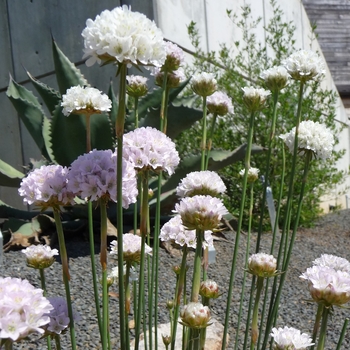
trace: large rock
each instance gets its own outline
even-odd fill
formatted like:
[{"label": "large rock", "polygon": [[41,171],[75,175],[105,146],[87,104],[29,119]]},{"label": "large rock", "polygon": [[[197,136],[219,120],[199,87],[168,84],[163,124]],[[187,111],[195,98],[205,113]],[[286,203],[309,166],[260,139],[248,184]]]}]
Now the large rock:
[{"label": "large rock", "polygon": [[[206,337],[205,350],[221,350],[222,340],[224,327],[217,320],[213,319],[211,321],[211,325],[207,327]],[[170,323],[162,324],[158,325],[158,350],[164,350],[166,349],[163,343],[162,335],[170,335]],[[183,327],[179,322],[178,324],[176,338],[176,343],[175,350],[182,350],[182,331]],[[142,333],[140,336],[139,350],[145,350],[144,343],[144,337]],[[226,344],[228,344],[229,337],[227,334],[227,340]],[[131,346],[134,346],[134,339],[131,344]],[[153,333],[154,335],[154,328]]]}]

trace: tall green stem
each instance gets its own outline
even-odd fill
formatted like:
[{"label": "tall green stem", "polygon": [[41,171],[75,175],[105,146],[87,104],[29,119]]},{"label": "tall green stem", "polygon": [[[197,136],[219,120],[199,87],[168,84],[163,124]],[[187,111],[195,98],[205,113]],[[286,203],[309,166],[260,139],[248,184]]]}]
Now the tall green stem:
[{"label": "tall green stem", "polygon": [[121,349],[129,349],[129,344],[126,339],[125,308],[124,277],[124,273],[123,269],[124,265],[123,256],[123,234],[124,230],[123,223],[123,209],[122,205],[123,201],[122,188],[122,182],[123,168],[122,164],[123,156],[123,139],[126,108],[126,83],[127,67],[126,63],[120,63],[120,70],[119,99],[118,112],[115,126],[117,142],[117,217],[118,247],[118,275],[119,307],[119,319],[120,341],[120,345]]},{"label": "tall green stem", "polygon": [[235,273],[237,257],[238,255],[240,238],[244,212],[246,193],[248,175],[248,171],[250,166],[250,159],[252,143],[253,136],[254,130],[254,119],[256,113],[252,112],[250,118],[248,133],[247,147],[245,157],[245,171],[243,179],[242,198],[241,197],[240,213],[237,230],[234,250],[231,268],[229,287],[228,291],[226,309],[224,329],[223,335],[222,346],[222,350],[226,349],[227,336],[229,323],[230,313],[230,308],[232,300],[233,285],[235,277]]},{"label": "tall green stem", "polygon": [[205,170],[206,160],[207,136],[207,113],[206,98],[207,97],[203,96],[202,109],[203,109],[202,126],[202,131],[201,150],[201,169],[202,171]]},{"label": "tall green stem", "polygon": [[[312,343],[316,343],[316,340],[320,324],[321,320],[323,314],[324,304],[320,303],[318,303],[318,305],[315,322],[314,324],[312,336]],[[310,349],[310,350],[314,350],[315,346],[314,344]]]},{"label": "tall green stem", "polygon": [[337,346],[336,350],[341,350],[342,343],[344,339],[346,330],[349,320],[349,318],[346,318],[344,321],[344,322],[341,333]]},{"label": "tall green stem", "polygon": [[[47,294],[46,285],[45,277],[45,273],[43,268],[40,268],[39,271],[40,274],[41,288],[43,290],[43,294],[46,298]],[[46,338],[47,342],[47,346],[48,350],[51,350],[51,340],[50,336],[47,336]]]},{"label": "tall green stem", "polygon": [[325,306],[323,309],[322,320],[319,339],[317,350],[323,350],[325,347],[326,338],[327,330],[328,317],[331,310],[331,308]]},{"label": "tall green stem", "polygon": [[63,280],[65,288],[69,320],[70,318],[69,329],[70,327],[71,346],[72,350],[76,350],[76,343],[74,322],[72,305],[71,301],[70,290],[69,282],[70,278],[68,263],[68,259],[65,242],[64,235],[59,209],[55,207],[53,207],[54,216],[57,233],[58,237],[59,245],[59,250],[61,259],[63,275]]},{"label": "tall green stem", "polygon": [[257,282],[257,288],[255,302],[254,306],[252,324],[251,345],[250,349],[252,350],[254,349],[258,339],[258,332],[259,334],[258,325],[258,316],[260,297],[263,286],[264,278],[259,276],[258,275]]},{"label": "tall green stem", "polygon": [[167,99],[167,82],[168,72],[165,70],[163,74],[162,94],[161,106],[160,115],[160,130],[166,134],[166,126],[167,124],[165,120],[166,116],[166,112],[167,108],[166,107],[168,102]]},{"label": "tall green stem", "polygon": [[197,238],[196,246],[194,262],[193,278],[192,285],[191,298],[191,302],[198,302],[200,285],[201,271],[202,250],[204,235],[204,231],[202,230],[197,229],[196,232],[196,240]]},{"label": "tall green stem", "polygon": [[54,338],[55,338],[56,350],[61,350],[61,346],[60,335],[56,334]]},{"label": "tall green stem", "polygon": [[210,129],[210,133],[208,138],[207,147],[207,153],[206,158],[205,169],[203,170],[207,170],[208,168],[209,161],[211,148],[212,148],[212,142],[215,128],[217,117],[217,113],[214,113],[213,116],[211,125]]},{"label": "tall green stem", "polygon": [[134,107],[135,123],[135,128],[136,130],[139,126],[138,108],[139,97],[138,99],[138,97],[134,97],[134,101],[135,103]]}]

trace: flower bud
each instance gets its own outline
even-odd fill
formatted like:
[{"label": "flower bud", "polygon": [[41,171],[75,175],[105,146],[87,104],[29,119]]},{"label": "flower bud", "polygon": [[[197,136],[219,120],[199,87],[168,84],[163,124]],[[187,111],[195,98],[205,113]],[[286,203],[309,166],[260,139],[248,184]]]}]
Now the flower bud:
[{"label": "flower bud", "polygon": [[34,246],[36,245],[32,245],[21,251],[26,255],[27,266],[37,269],[42,269],[50,267],[55,261],[55,260],[54,256],[59,254],[57,249],[52,249],[48,246],[40,245]]},{"label": "flower bud", "polygon": [[164,342],[165,347],[169,346],[172,340],[171,336],[169,335],[166,336],[162,334],[163,344]]},{"label": "flower bud", "polygon": [[173,300],[169,300],[166,302],[166,306],[168,310],[172,310],[174,306],[174,301]]},{"label": "flower bud", "polygon": [[126,87],[126,90],[127,94],[133,97],[138,97],[136,98],[142,97],[146,95],[148,91],[148,88],[146,83],[148,79],[145,77],[136,75],[132,75],[126,77],[128,84]]},{"label": "flower bud", "polygon": [[[258,178],[258,174],[260,170],[257,168],[250,167],[248,170],[248,175],[247,179],[248,183],[252,183],[256,181]],[[245,173],[245,169],[243,169],[238,173],[243,177]]]},{"label": "flower bud", "polygon": [[217,82],[213,75],[210,73],[203,72],[193,76],[191,85],[193,90],[196,94],[200,96],[205,97],[212,95],[217,89]]},{"label": "flower bud", "polygon": [[261,88],[257,89],[252,87],[245,87],[241,89],[244,91],[243,100],[244,103],[250,112],[255,112],[260,110],[264,108],[267,98],[271,93],[268,91]]},{"label": "flower bud", "polygon": [[248,260],[248,270],[250,273],[260,277],[271,277],[275,275],[277,266],[277,260],[272,256],[274,255],[270,255],[263,253],[256,253],[258,254],[253,254]]},{"label": "flower bud", "polygon": [[201,303],[197,302],[191,302],[181,308],[180,316],[184,325],[191,328],[204,328],[208,326],[208,323],[210,319],[210,311],[208,307],[207,306],[203,306]]},{"label": "flower bud", "polygon": [[278,91],[279,91],[285,87],[288,83],[290,76],[285,67],[281,66],[277,67],[273,67],[265,71],[261,74],[261,77],[265,82],[266,87],[273,92]]},{"label": "flower bud", "polygon": [[218,298],[219,296],[219,290],[218,286],[216,282],[211,280],[204,280],[206,281],[202,281],[200,287],[199,294],[203,297],[214,299]]}]

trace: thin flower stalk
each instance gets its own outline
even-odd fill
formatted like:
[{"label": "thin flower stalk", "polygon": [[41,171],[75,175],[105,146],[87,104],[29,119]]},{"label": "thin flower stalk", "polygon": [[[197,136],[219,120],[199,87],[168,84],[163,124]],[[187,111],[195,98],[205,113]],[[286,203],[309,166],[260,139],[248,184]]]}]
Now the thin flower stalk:
[{"label": "thin flower stalk", "polygon": [[168,88],[167,87],[167,77],[168,73],[165,69],[163,76],[162,95],[161,105],[160,116],[160,130],[166,134],[167,124],[167,109],[166,107],[168,102],[169,92]]},{"label": "thin flower stalk", "polygon": [[[252,311],[253,307],[254,290],[256,282],[256,277],[254,274],[252,277],[252,281],[249,300],[247,315],[246,326],[246,330],[247,330],[249,329],[251,316]],[[249,332],[247,331],[245,333],[244,340],[244,342],[243,349],[247,349],[249,337]]]},{"label": "thin flower stalk", "polygon": [[[266,347],[267,342],[269,333],[270,333],[273,322],[277,318],[279,303],[288,268],[294,244],[297,230],[301,213],[303,199],[307,177],[311,160],[313,155],[311,151],[306,154],[305,159],[303,174],[302,183],[298,201],[297,212],[295,216],[295,220],[292,234],[290,240],[287,253],[286,254],[286,258],[280,270],[284,272],[281,275],[277,291],[277,293],[270,306],[272,306],[266,324],[265,338],[264,339],[263,348]],[[272,299],[274,296],[272,294]]]},{"label": "thin flower stalk", "polygon": [[177,328],[179,313],[181,302],[181,297],[184,291],[185,286],[186,268],[186,263],[188,250],[186,245],[183,250],[182,260],[181,262],[180,273],[176,287],[175,296],[175,301],[173,317],[173,323],[171,331],[171,350],[175,350],[175,344],[176,338]]},{"label": "thin flower stalk", "polygon": [[70,330],[71,344],[72,350],[76,350],[76,342],[74,322],[72,305],[71,301],[70,290],[69,282],[70,278],[68,263],[68,259],[65,242],[64,237],[63,229],[59,209],[54,207],[53,208],[54,218],[58,237],[59,245],[59,250],[61,259],[63,274],[63,280],[65,288],[67,304],[68,309],[68,313],[70,320],[69,326]]},{"label": "thin flower stalk", "polygon": [[[142,240],[141,245],[141,252],[140,265],[139,280],[138,303],[138,307],[137,314],[135,318],[135,350],[139,348],[140,335],[141,325],[141,319],[146,313],[142,312],[144,304],[144,285],[145,275],[144,271],[145,267],[145,249],[146,239],[148,235],[148,176],[148,170],[141,172],[142,190],[141,217],[140,222],[140,231]],[[151,339],[148,340],[151,342]],[[146,338],[145,343],[146,345]]]},{"label": "thin flower stalk", "polygon": [[222,343],[222,350],[226,349],[227,336],[229,324],[230,312],[230,308],[232,300],[233,285],[235,277],[236,263],[238,255],[239,245],[242,225],[243,221],[244,209],[246,194],[248,176],[248,172],[250,165],[250,160],[252,143],[253,137],[254,127],[255,111],[251,112],[248,133],[247,146],[245,158],[245,170],[243,178],[242,198],[241,199],[240,213],[236,235],[236,239],[235,244],[232,262],[231,269],[230,279],[228,291],[224,328]]},{"label": "thin flower stalk", "polygon": [[260,298],[263,287],[264,278],[259,276],[258,275],[257,281],[257,285],[255,301],[253,312],[252,327],[251,332],[252,330],[251,337],[251,344],[250,348],[251,350],[255,349],[255,346],[257,342],[259,333],[258,322],[258,315]]},{"label": "thin flower stalk", "polygon": [[138,105],[139,99],[138,97],[134,97],[134,107],[135,123],[135,128],[138,128],[139,123],[138,110]]},{"label": "thin flower stalk", "polygon": [[342,344],[343,341],[345,337],[346,331],[347,325],[348,327],[349,318],[346,318],[344,321],[343,327],[342,328],[341,335],[340,335],[336,350],[341,350]]},{"label": "thin flower stalk", "polygon": [[203,111],[202,124],[202,131],[201,150],[201,171],[206,170],[206,166],[207,146],[207,108],[206,103],[207,101],[206,96],[203,96],[202,107]]},{"label": "thin flower stalk", "polygon": [[109,300],[108,296],[107,273],[107,206],[106,202],[103,198],[99,201],[100,207],[101,221],[100,226],[101,224],[101,238],[100,257],[100,261],[102,269],[102,335],[103,333],[102,340],[102,346],[103,350],[108,349],[108,335],[109,331],[108,318],[108,304]]},{"label": "thin flower stalk", "polygon": [[196,240],[197,238],[196,246],[194,262],[194,267],[192,284],[191,297],[191,302],[198,302],[200,285],[201,271],[202,249],[203,244],[204,232],[203,230],[197,229],[196,232]]},{"label": "thin flower stalk", "polygon": [[216,113],[214,113],[212,119],[211,128],[210,126],[210,131],[207,144],[207,153],[206,158],[205,169],[201,169],[203,170],[207,170],[208,168],[209,161],[211,148],[212,148],[212,143],[215,127],[218,114]]},{"label": "thin flower stalk", "polygon": [[[315,345],[316,344],[316,340],[319,328],[323,313],[324,306],[322,303],[318,303],[318,304],[315,321],[313,329],[312,337],[312,341]],[[310,350],[314,350],[315,346],[314,344],[310,349]]]},{"label": "thin flower stalk", "polygon": [[61,349],[60,334],[59,336],[58,334],[54,336],[56,348],[56,350],[61,350]]},{"label": "thin flower stalk", "polygon": [[[245,268],[247,270],[249,254],[250,246],[251,231],[253,214],[254,192],[254,183],[251,183],[250,188],[249,214],[248,225],[247,239],[245,257],[245,265],[244,263]],[[239,334],[240,325],[242,316],[244,296],[245,294],[245,286],[246,282],[247,272],[248,271],[244,270],[242,285],[241,292],[240,302],[238,315],[237,326],[237,330],[235,340],[235,350],[239,349],[238,348]],[[250,316],[250,312],[247,317],[249,323]],[[251,309],[251,303],[250,301],[249,308],[247,309]]]},{"label": "thin flower stalk", "polygon": [[326,339],[327,329],[328,317],[331,311],[331,308],[329,307],[324,307],[323,310],[322,317],[322,321],[321,326],[319,339],[317,347],[317,350],[324,350],[325,348]]},{"label": "thin flower stalk", "polygon": [[[117,231],[120,233],[124,232],[123,225],[123,209],[122,205],[123,201],[122,192],[122,174],[123,168],[122,164],[123,156],[123,138],[126,108],[126,87],[127,63],[119,63],[119,76],[120,80],[119,93],[119,102],[115,128],[117,140],[117,169],[116,173],[117,179]],[[121,233],[118,237],[118,277],[119,281],[118,286],[119,290],[119,313],[120,345],[122,349],[129,349],[129,344],[126,339],[126,326],[125,322],[126,318],[125,311],[125,296],[123,279],[124,277],[123,265],[124,267],[123,254],[123,236]]]}]

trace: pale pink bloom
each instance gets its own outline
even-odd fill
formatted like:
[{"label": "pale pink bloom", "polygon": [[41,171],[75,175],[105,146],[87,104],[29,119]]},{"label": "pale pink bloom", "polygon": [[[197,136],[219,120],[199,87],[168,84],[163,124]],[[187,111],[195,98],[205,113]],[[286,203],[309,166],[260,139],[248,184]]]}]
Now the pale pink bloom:
[{"label": "pale pink bloom", "polygon": [[301,333],[300,330],[291,327],[287,327],[281,328],[273,328],[271,335],[274,339],[274,350],[302,350],[313,345],[312,339],[309,335],[305,333]]},{"label": "pale pink bloom", "polygon": [[182,307],[180,314],[181,319],[184,324],[189,327],[198,329],[207,327],[210,320],[210,311],[208,307],[203,305],[198,302],[190,302]]},{"label": "pale pink bloom", "polygon": [[258,253],[251,255],[248,260],[248,270],[250,273],[260,277],[271,277],[275,275],[277,267],[277,260],[271,255],[263,253]]},{"label": "pale pink bloom", "polygon": [[225,92],[220,91],[216,91],[210,96],[208,96],[207,101],[207,107],[209,112],[214,114],[214,113],[218,115],[219,116],[223,116],[229,113],[232,114],[234,113],[234,109],[231,100]]},{"label": "pale pink bloom", "polygon": [[350,263],[347,259],[333,255],[329,254],[322,254],[320,258],[318,258],[313,261],[313,265],[318,266],[323,266],[333,268],[334,270],[338,270],[350,273]]},{"label": "pale pink bloom", "polygon": [[37,269],[46,268],[52,265],[55,260],[54,256],[59,254],[57,249],[51,249],[51,247],[46,245],[40,245],[32,245],[21,251],[26,255],[27,263],[30,267],[37,268]]}]

